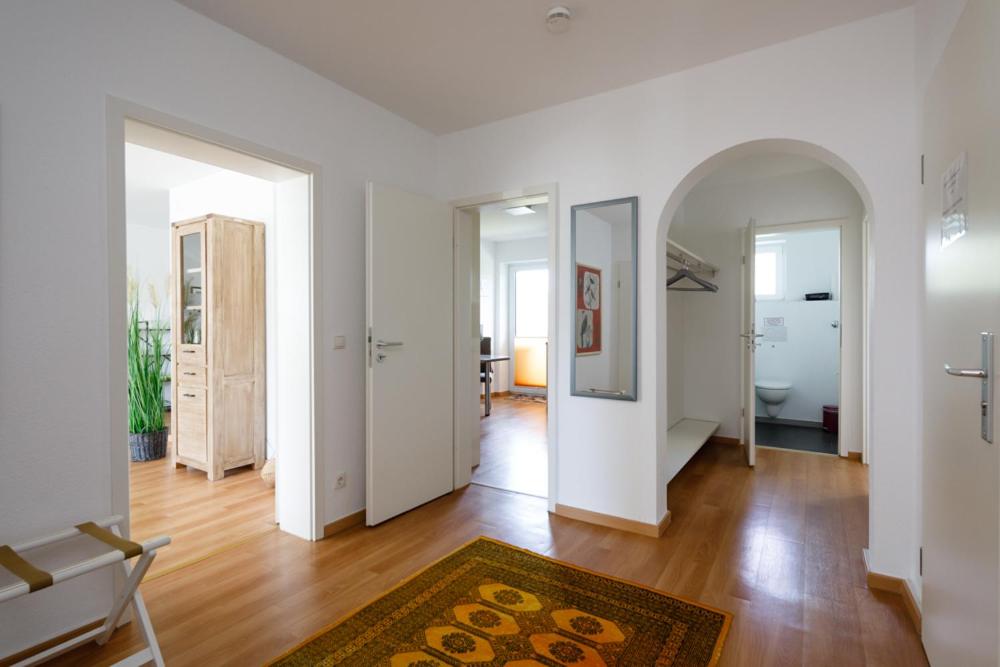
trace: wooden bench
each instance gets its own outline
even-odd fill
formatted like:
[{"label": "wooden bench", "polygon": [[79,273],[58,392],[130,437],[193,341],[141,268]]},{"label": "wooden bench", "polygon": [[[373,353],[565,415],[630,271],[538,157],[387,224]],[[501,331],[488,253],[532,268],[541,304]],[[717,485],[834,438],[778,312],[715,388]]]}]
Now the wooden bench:
[{"label": "wooden bench", "polygon": [[668,429],[666,446],[667,474],[667,481],[672,480],[676,475],[719,428],[720,424],[716,422],[684,418]]}]

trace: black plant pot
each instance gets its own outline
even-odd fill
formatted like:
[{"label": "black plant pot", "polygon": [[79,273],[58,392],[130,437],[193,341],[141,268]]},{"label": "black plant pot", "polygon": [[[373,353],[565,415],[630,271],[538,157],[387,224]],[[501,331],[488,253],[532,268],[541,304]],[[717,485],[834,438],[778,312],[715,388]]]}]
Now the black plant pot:
[{"label": "black plant pot", "polygon": [[167,429],[161,431],[135,434],[129,434],[129,445],[131,461],[135,462],[150,461],[162,458],[166,456],[167,443]]}]

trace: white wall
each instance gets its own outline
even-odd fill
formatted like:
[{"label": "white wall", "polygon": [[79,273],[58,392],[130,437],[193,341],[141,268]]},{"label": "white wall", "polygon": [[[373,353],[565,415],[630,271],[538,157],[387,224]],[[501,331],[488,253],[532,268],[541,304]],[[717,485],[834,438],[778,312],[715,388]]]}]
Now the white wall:
[{"label": "white wall", "polygon": [[[778,300],[758,300],[756,307],[756,332],[764,334],[755,358],[757,380],[790,381],[792,388],[778,415],[782,419],[820,423],[823,405],[840,405],[840,393],[840,235],[838,229],[794,232],[767,238],[768,242],[780,242],[783,246],[786,282],[785,298]],[[805,301],[804,293],[832,291],[835,301]],[[758,418],[767,417],[766,407],[758,397],[756,412]],[[780,328],[766,326],[767,318],[781,318],[785,324]],[[853,408],[858,411],[861,406],[861,394],[852,390]]]},{"label": "white wall", "polygon": [[491,337],[494,347],[497,343],[496,336],[497,295],[498,283],[497,270],[495,258],[496,250],[496,242],[481,239],[480,246],[480,311],[481,337]]},{"label": "white wall", "polygon": [[[614,340],[611,335],[613,329],[616,304],[613,303],[612,279],[614,274],[613,261],[613,226],[595,215],[589,210],[579,210],[576,219],[576,262],[601,271],[600,298],[602,315],[600,324],[601,338],[601,349],[596,354],[575,355],[576,375],[576,389],[582,391],[593,389],[612,390],[617,383],[616,372],[613,379]],[[576,279],[576,267],[572,267],[572,276]]]},{"label": "white wall", "polygon": [[276,381],[279,355],[276,327],[277,298],[275,253],[277,246],[278,229],[275,223],[275,184],[266,180],[227,170],[169,189],[170,222],[177,222],[213,213],[264,223],[265,265],[265,300],[266,458],[274,458],[277,447],[277,402]]},{"label": "white wall", "polygon": [[[170,266],[169,193],[168,189],[146,189],[130,188],[126,190],[127,250],[127,264],[132,276],[140,284],[140,315],[144,319],[153,321],[158,315],[165,320],[169,319],[169,308],[168,295]],[[157,313],[149,298],[148,291],[150,285],[154,286],[162,300],[161,313]]]},{"label": "white wall", "polygon": [[[666,481],[659,462],[666,460],[667,390],[664,355],[667,326],[663,249],[670,220],[660,220],[672,191],[700,164],[722,150],[752,141],[779,137],[805,142],[836,157],[838,166],[857,179],[871,201],[876,269],[871,371],[875,401],[872,425],[871,559],[876,571],[903,576],[915,570],[917,472],[914,453],[920,429],[911,416],[917,394],[915,382],[917,295],[916,239],[914,229],[917,154],[914,127],[913,11],[904,9],[629,87],[440,138],[439,190],[443,198],[462,197],[553,181],[559,185],[560,265],[551,272],[558,279],[559,348],[558,371],[562,393],[556,415],[559,447],[555,502],[650,523],[658,521],[666,511]],[[568,396],[573,327],[570,321],[569,212],[570,205],[639,194],[639,398],[635,403]]]},{"label": "white wall", "polygon": [[[324,435],[318,458],[329,481],[321,513],[327,523],[360,509],[364,502],[363,414],[364,350],[363,270],[364,182],[370,178],[418,191],[429,191],[434,137],[404,120],[174,2],[151,0],[56,1],[4,3],[0,25],[0,210],[0,301],[7,316],[0,318],[0,373],[8,390],[0,404],[0,442],[5,472],[0,491],[0,542],[10,543],[111,513],[110,454],[112,406],[125,399],[109,395],[108,152],[106,127],[108,94],[319,164],[319,259],[322,293],[321,344],[329,346],[317,375],[326,400],[317,413]],[[104,574],[0,607],[0,656],[15,651],[103,614],[110,603],[110,578]],[[331,471],[347,471],[347,488],[333,491]],[[335,334],[347,335],[347,349],[334,351],[329,343]]]}]

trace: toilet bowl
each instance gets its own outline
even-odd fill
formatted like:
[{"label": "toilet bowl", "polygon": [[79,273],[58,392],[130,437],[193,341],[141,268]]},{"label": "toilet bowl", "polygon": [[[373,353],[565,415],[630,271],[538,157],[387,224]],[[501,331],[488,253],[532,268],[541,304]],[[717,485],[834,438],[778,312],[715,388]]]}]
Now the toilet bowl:
[{"label": "toilet bowl", "polygon": [[769,380],[762,380],[755,382],[756,394],[765,405],[766,413],[771,417],[777,417],[786,399],[792,386],[789,382]]}]

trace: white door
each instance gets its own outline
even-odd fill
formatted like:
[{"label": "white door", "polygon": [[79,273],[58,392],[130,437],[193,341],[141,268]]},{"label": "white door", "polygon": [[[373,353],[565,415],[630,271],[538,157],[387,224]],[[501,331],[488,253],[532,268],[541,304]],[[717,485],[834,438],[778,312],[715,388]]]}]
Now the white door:
[{"label": "white door", "polygon": [[[995,83],[1000,64],[997,36],[1000,32],[1000,4],[993,0],[970,0],[927,90],[923,128],[925,163],[923,197],[926,232],[926,291],[923,363],[924,393],[922,637],[931,665],[994,666],[998,665],[998,582],[1000,523],[998,483],[998,438],[989,444],[981,435],[982,380],[973,375],[958,377],[946,374],[944,364],[974,371],[981,368],[981,332],[1000,332],[1000,163],[1000,89]],[[966,213],[967,232],[946,244],[942,232],[943,213],[951,199],[945,196],[944,176],[965,153],[967,166],[953,194],[968,193],[964,203],[950,212],[951,229],[957,229],[962,211]],[[987,425],[997,426],[995,412]],[[878,459],[877,442],[872,461]]]},{"label": "white door", "polygon": [[366,398],[366,524],[375,525],[453,490],[453,243],[452,209],[445,203],[369,182],[367,189],[366,245],[366,301],[368,344]]},{"label": "white door", "polygon": [[744,245],[743,256],[744,260],[743,291],[742,299],[743,309],[741,341],[743,346],[742,354],[743,366],[742,378],[744,383],[743,392],[743,437],[747,464],[752,467],[755,465],[755,419],[756,399],[755,376],[755,356],[758,338],[755,331],[756,302],[754,284],[755,273],[756,231],[755,221],[751,219],[744,232]]}]

